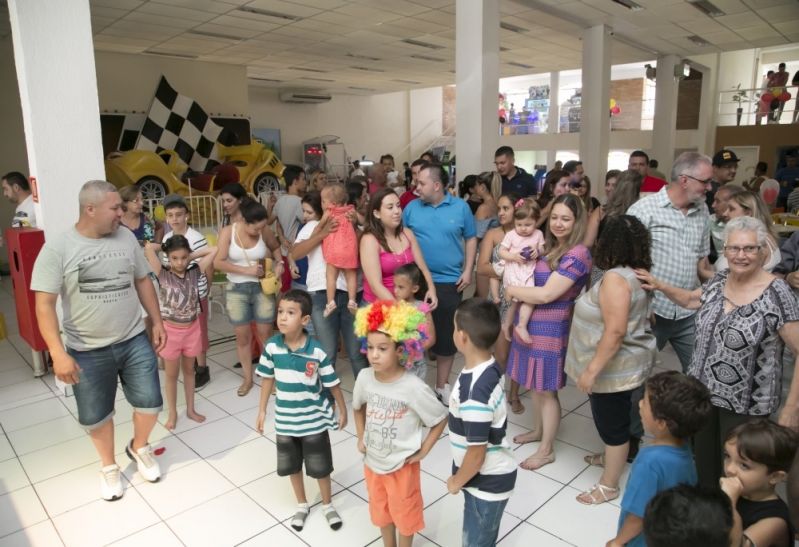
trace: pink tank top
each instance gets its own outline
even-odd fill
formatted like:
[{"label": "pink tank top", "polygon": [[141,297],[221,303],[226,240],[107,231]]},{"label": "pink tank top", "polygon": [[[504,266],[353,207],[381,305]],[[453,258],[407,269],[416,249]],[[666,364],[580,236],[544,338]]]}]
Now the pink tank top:
[{"label": "pink tank top", "polygon": [[[381,269],[383,286],[393,295],[394,281],[393,279],[394,273],[400,266],[414,262],[414,259],[411,245],[404,233],[402,236],[408,243],[408,247],[400,253],[394,253],[386,251],[379,245],[379,260]],[[373,302],[378,299],[373,292],[365,276],[363,282],[363,297],[366,302]]]}]

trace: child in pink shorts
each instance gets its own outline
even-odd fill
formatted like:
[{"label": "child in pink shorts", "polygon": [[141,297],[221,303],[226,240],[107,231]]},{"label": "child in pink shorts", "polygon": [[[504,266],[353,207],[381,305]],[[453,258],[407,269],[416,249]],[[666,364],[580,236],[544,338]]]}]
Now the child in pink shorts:
[{"label": "child in pink shorts", "polygon": [[[194,371],[194,360],[203,350],[202,335],[200,322],[201,304],[199,293],[199,283],[202,273],[209,269],[216,254],[216,248],[206,246],[192,253],[188,240],[183,235],[174,235],[163,244],[149,243],[145,248],[145,255],[158,279],[160,310],[168,340],[160,355],[165,364],[166,390],[168,417],[165,426],[168,430],[174,430],[177,419],[176,401],[178,374],[183,370],[185,396],[187,408],[187,417],[198,422],[203,422],[206,417],[196,412],[194,405],[195,376]],[[167,255],[169,266],[163,267],[156,253],[158,249]],[[199,258],[198,264],[191,262]]]}]

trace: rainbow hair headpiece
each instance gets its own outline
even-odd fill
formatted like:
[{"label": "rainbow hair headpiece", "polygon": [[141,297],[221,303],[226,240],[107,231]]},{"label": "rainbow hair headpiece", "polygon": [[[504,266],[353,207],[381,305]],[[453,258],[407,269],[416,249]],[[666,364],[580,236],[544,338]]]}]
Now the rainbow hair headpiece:
[{"label": "rainbow hair headpiece", "polygon": [[409,368],[417,361],[422,360],[424,353],[423,344],[429,337],[425,312],[410,303],[402,301],[379,300],[357,311],[355,320],[354,329],[355,334],[361,338],[361,351],[366,354],[366,336],[371,332],[380,332],[386,335],[403,349],[400,361],[404,367]]}]

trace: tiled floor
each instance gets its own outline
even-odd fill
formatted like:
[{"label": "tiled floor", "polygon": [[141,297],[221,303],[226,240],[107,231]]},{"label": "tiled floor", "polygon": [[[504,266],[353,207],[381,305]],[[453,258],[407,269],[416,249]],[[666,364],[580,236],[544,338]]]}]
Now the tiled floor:
[{"label": "tiled floor", "polygon": [[[197,396],[197,409],[208,417],[203,425],[181,418],[174,434],[163,428],[164,413],[151,436],[152,445],[166,449],[158,458],[165,477],[156,485],[142,481],[122,451],[132,432],[130,407],[119,392],[116,421],[117,460],[124,468],[125,496],[114,504],[98,499],[98,458],[89,440],[76,424],[74,399],[57,394],[52,376],[34,380],[28,363],[31,354],[17,334],[7,277],[0,282],[0,311],[5,313],[11,337],[0,343],[0,546],[10,546],[173,545],[355,546],[380,545],[379,531],[370,523],[360,455],[357,450],[352,419],[345,430],[332,435],[335,470],[333,475],[334,501],[345,523],[337,533],[329,530],[315,506],[303,532],[297,534],[287,524],[295,506],[288,480],[277,477],[273,423],[267,423],[263,437],[254,430],[258,389],[241,399],[234,392],[241,379],[231,365],[237,360],[231,342],[215,345],[210,352],[212,383]],[[601,447],[585,396],[569,385],[561,393],[564,417],[556,446],[557,461],[537,472],[519,470],[517,486],[502,521],[500,546],[600,545],[614,534],[619,510],[618,503],[587,508],[574,500],[576,495],[596,482],[600,471],[585,464],[582,456]],[[415,539],[414,546],[460,546],[462,497],[448,495],[445,482],[450,472],[449,445],[445,435],[423,462],[422,484],[427,528]],[[531,403],[525,398],[526,411],[520,415],[509,414],[509,435],[515,435],[531,425]],[[338,367],[346,398],[350,401],[353,381],[347,360],[340,360]],[[210,327],[220,337],[230,332],[224,317],[216,316]],[[661,353],[662,367],[677,368],[676,356],[668,350]],[[536,449],[534,444],[515,448],[516,460],[521,461]],[[309,498],[320,502],[316,481],[306,481]],[[452,378],[463,364],[458,357]]]}]

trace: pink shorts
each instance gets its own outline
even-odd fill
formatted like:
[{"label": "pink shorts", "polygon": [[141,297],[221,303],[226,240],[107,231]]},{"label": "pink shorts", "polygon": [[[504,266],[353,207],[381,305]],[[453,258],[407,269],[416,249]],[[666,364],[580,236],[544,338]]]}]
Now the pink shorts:
[{"label": "pink shorts", "polygon": [[202,337],[200,321],[195,320],[191,325],[185,328],[177,327],[164,321],[164,326],[167,336],[167,342],[160,355],[164,360],[171,361],[175,361],[179,359],[181,355],[194,358],[202,352]]}]

